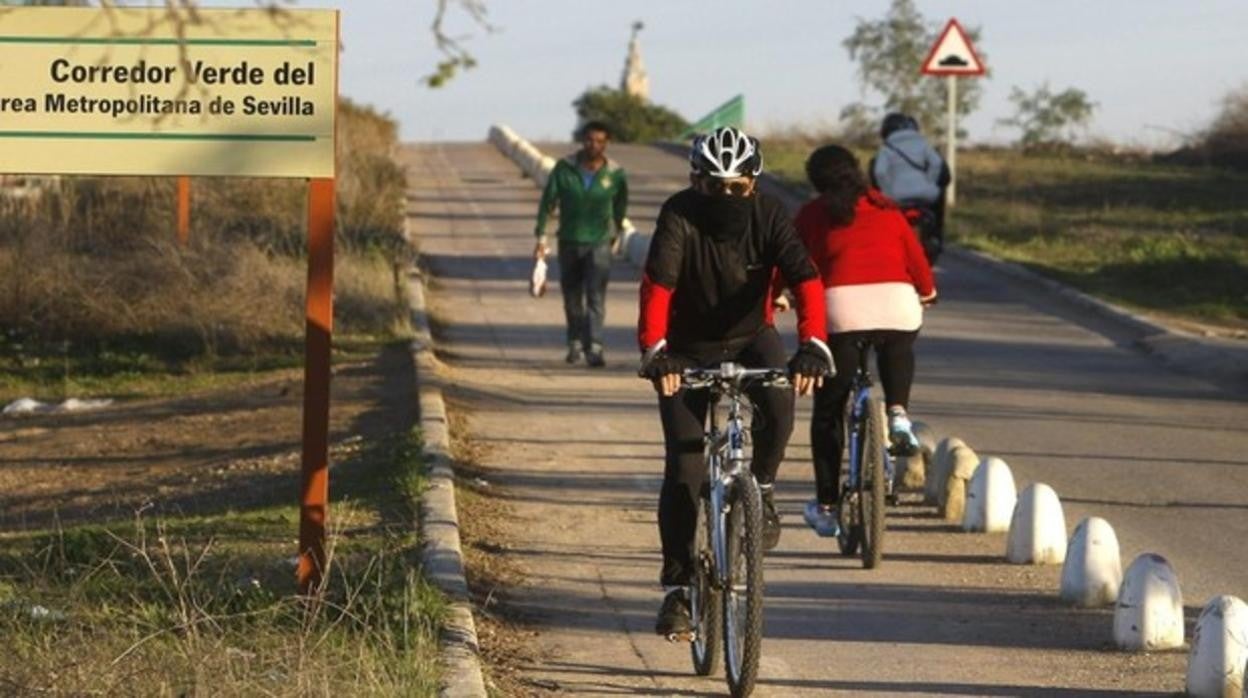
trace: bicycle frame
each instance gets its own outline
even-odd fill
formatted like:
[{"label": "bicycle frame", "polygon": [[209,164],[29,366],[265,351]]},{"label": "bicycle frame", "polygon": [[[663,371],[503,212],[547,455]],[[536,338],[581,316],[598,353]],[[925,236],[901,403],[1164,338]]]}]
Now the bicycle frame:
[{"label": "bicycle frame", "polygon": [[[716,589],[723,589],[727,584],[731,574],[725,527],[726,514],[731,511],[730,497],[733,484],[741,477],[750,475],[750,461],[745,452],[746,431],[743,414],[743,404],[749,399],[745,392],[745,383],[754,379],[776,382],[784,373],[775,369],[748,369],[733,363],[723,363],[716,369],[693,369],[685,372],[685,386],[692,389],[710,389],[707,411],[709,422],[704,441],[707,451],[710,510],[709,533],[715,571],[713,582]],[[722,430],[719,424],[718,406],[725,398],[729,401],[728,413]]]},{"label": "bicycle frame", "polygon": [[[860,354],[860,363],[854,378],[851,389],[852,398],[849,423],[847,427],[848,437],[848,448],[847,487],[853,489],[858,487],[861,475],[862,426],[865,422],[865,413],[873,384],[867,365],[869,350],[865,347]],[[894,476],[894,463],[891,455],[886,448],[883,453],[885,464],[885,474],[887,482],[891,483]]]},{"label": "bicycle frame", "polygon": [[714,587],[721,589],[727,585],[731,570],[727,547],[727,538],[725,528],[725,515],[732,507],[728,502],[731,486],[744,471],[748,473],[749,462],[745,455],[745,432],[741,409],[742,395],[729,395],[730,405],[724,431],[719,431],[717,409],[722,396],[718,391],[712,391],[708,404],[709,427],[706,440],[708,450],[710,515],[709,530],[715,565]]}]

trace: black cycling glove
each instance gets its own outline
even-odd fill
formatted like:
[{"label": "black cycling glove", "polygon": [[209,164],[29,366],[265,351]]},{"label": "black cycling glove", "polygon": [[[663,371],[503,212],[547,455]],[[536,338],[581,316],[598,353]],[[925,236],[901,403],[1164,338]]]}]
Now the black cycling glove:
[{"label": "black cycling glove", "polygon": [[639,369],[639,376],[652,380],[656,380],[666,375],[682,373],[685,369],[694,367],[695,363],[684,357],[670,354],[665,351],[660,351]]},{"label": "black cycling glove", "polygon": [[788,367],[792,375],[798,374],[809,377],[826,377],[835,375],[835,370],[831,363],[828,350],[811,341],[806,341],[797,351],[789,361]]}]

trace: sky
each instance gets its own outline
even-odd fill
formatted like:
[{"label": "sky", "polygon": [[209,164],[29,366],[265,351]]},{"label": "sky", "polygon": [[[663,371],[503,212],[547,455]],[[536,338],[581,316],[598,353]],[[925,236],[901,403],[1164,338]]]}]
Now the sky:
[{"label": "sky", "polygon": [[[641,46],[653,100],[694,120],[737,93],[745,94],[748,128],[761,132],[793,125],[812,127],[833,124],[844,105],[858,101],[879,104],[878,96],[862,93],[843,42],[860,20],[883,17],[889,0],[632,0],[484,0],[495,31],[490,34],[453,9],[447,27],[463,41],[480,64],[439,89],[424,88],[420,80],[441,59],[429,30],[436,0],[297,0],[295,7],[336,7],[342,10],[341,92],[353,99],[373,105],[398,119],[404,140],[481,140],[492,123],[505,123],[532,140],[566,140],[576,122],[571,101],[590,86],[619,84],[632,22],[642,20]],[[1248,23],[1248,0],[915,0],[920,13],[937,26],[952,17],[983,32],[977,47],[991,70],[979,108],[961,123],[972,142],[1009,142],[1018,132],[996,122],[1014,113],[1008,97],[1014,85],[1029,91],[1046,82],[1058,91],[1071,86],[1083,90],[1098,105],[1087,135],[1133,146],[1165,148],[1208,124],[1226,93],[1248,85],[1248,52],[1243,36]]]}]

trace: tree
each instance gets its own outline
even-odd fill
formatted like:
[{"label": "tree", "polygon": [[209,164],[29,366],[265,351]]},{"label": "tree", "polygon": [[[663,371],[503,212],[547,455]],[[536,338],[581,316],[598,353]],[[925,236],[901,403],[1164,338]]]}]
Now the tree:
[{"label": "tree", "polygon": [[626,92],[604,86],[588,89],[573,101],[579,122],[602,121],[611,127],[614,140],[621,142],[645,142],[676,137],[688,127],[688,121],[677,113],[665,107],[649,103]]},{"label": "tree", "polygon": [[[944,133],[947,102],[945,81],[920,74],[921,65],[938,37],[940,27],[925,20],[916,8],[913,0],[893,0],[884,17],[874,21],[859,19],[855,31],[842,42],[851,59],[858,62],[858,76],[864,93],[873,92],[883,97],[882,110],[869,107],[862,103],[851,104],[842,114],[842,119],[855,114],[859,119],[874,111],[878,119],[881,111],[900,111],[915,117],[923,127],[937,133]],[[967,115],[977,107],[982,90],[978,80],[964,80],[959,84],[957,106],[958,115]],[[972,42],[978,44],[982,33],[978,27],[966,30]],[[978,51],[979,58],[984,61],[985,55]]]},{"label": "tree", "polygon": [[1215,164],[1248,169],[1248,85],[1231,92],[1224,97],[1221,111],[1209,127],[1201,140],[1208,161]]},{"label": "tree", "polygon": [[1020,145],[1027,150],[1068,146],[1073,142],[1077,129],[1087,125],[1097,105],[1089,100],[1086,93],[1076,88],[1069,88],[1059,93],[1054,93],[1046,82],[1029,94],[1016,86],[1012,88],[1010,100],[1015,106],[1015,116],[998,121],[1003,125],[1015,127],[1021,130]]}]

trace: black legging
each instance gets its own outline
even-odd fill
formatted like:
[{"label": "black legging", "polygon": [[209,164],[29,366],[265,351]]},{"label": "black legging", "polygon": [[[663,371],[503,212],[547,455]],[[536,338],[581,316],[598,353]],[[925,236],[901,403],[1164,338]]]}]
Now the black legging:
[{"label": "black legging", "polygon": [[[660,581],[665,586],[685,585],[689,582],[692,566],[697,500],[706,477],[703,439],[708,401],[707,391],[682,389],[673,396],[658,398],[665,441],[665,466],[658,511],[663,557]],[[794,395],[791,388],[754,387],[748,392],[756,410],[751,425],[753,453],[751,470],[760,483],[767,484],[774,480],[794,425]],[[714,361],[734,361],[750,368],[777,368],[786,366],[786,356],[781,339],[773,328],[766,328],[735,356],[725,356]]]},{"label": "black legging", "polygon": [[842,453],[845,445],[845,412],[852,381],[859,363],[859,351],[855,344],[863,339],[876,347],[877,369],[887,405],[908,406],[915,365],[913,345],[919,331],[874,330],[829,334],[828,341],[838,372],[836,377],[826,381],[815,393],[810,436],[818,502],[827,505],[835,505],[839,498]]}]

